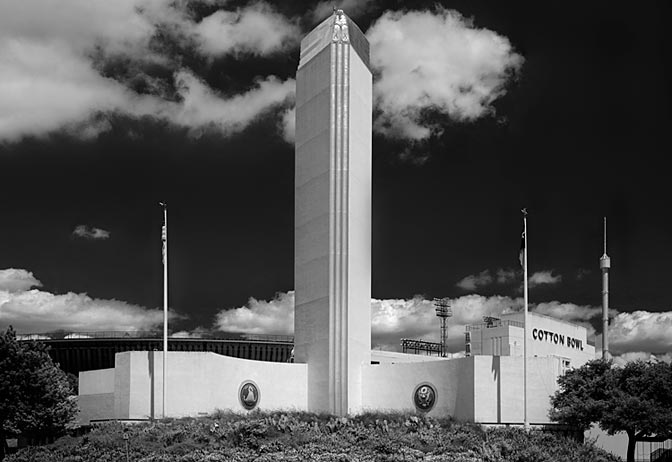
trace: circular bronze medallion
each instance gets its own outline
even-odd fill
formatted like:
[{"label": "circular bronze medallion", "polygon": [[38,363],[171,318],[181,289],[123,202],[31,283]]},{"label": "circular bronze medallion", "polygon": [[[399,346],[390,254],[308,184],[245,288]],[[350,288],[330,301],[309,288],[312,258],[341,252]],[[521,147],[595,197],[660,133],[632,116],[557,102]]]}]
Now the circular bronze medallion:
[{"label": "circular bronze medallion", "polygon": [[415,389],[413,396],[413,401],[415,406],[418,411],[425,412],[429,412],[433,407],[436,401],[437,394],[434,386],[428,383],[420,383]]},{"label": "circular bronze medallion", "polygon": [[254,409],[257,405],[259,401],[260,395],[258,386],[254,382],[250,381],[246,381],[241,384],[239,391],[239,400],[244,409],[249,410],[247,411]]}]

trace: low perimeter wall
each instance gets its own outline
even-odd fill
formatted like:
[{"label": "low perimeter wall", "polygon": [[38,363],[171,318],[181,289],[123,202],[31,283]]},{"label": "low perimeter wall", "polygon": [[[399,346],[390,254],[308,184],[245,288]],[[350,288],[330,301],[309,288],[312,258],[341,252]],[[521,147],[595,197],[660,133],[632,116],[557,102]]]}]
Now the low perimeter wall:
[{"label": "low perimeter wall", "polygon": [[[465,358],[409,363],[399,363],[365,366],[363,374],[363,400],[365,410],[412,411],[416,410],[413,396],[416,389],[423,384],[431,384],[436,391],[434,407],[427,414],[431,416],[442,416],[449,415],[461,420],[489,423],[524,423],[524,406],[523,357],[477,355]],[[559,359],[552,357],[538,358],[528,358],[528,422],[539,424],[550,423],[547,413],[550,407],[550,396],[555,392],[559,370]]]},{"label": "low perimeter wall", "polygon": [[[465,358],[417,362],[395,362],[362,366],[362,410],[414,412],[418,409],[414,400],[415,391],[424,384],[431,385],[435,392],[433,406],[427,411],[430,416],[452,416],[462,420],[486,423],[522,423],[524,406],[523,389],[523,357],[476,356]],[[220,410],[246,411],[241,398],[241,388],[245,382],[254,383],[257,395],[257,408],[261,410],[307,410],[307,364],[277,363],[239,359],[208,352],[168,352],[166,417],[197,416]],[[163,417],[163,352],[125,352],[116,354],[115,368],[80,373],[80,421],[87,424],[89,420],[109,419],[146,419]],[[556,390],[560,364],[556,357],[528,359],[528,420],[533,424],[550,423],[547,415],[551,396]]]},{"label": "low perimeter wall", "polygon": [[[263,362],[229,357],[207,352],[169,352],[167,359],[166,416],[173,417],[196,416],[226,409],[244,412],[244,408],[239,398],[240,388],[244,382],[252,381],[258,390],[257,407],[262,410],[278,409],[297,410],[306,410],[307,396],[307,370],[305,364]],[[81,419],[83,423],[91,419],[146,419],[163,417],[163,352],[125,352],[116,354],[114,373],[109,375],[109,370],[82,372],[79,377],[80,391],[79,402]],[[108,405],[109,394],[89,393],[101,390],[107,391],[113,389],[113,409]]]}]

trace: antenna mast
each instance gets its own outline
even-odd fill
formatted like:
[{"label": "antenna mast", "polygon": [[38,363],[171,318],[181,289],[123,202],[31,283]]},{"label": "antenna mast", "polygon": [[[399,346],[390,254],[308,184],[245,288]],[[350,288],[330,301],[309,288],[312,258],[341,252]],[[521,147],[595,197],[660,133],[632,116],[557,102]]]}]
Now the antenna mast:
[{"label": "antenna mast", "polygon": [[602,316],[603,325],[602,332],[602,358],[606,360],[610,359],[608,340],[608,328],[609,318],[608,314],[609,304],[609,279],[610,259],[607,254],[607,221],[605,216],[604,218],[604,232],[603,236],[604,244],[604,253],[600,260],[600,266],[602,273],[602,302],[603,307]]}]

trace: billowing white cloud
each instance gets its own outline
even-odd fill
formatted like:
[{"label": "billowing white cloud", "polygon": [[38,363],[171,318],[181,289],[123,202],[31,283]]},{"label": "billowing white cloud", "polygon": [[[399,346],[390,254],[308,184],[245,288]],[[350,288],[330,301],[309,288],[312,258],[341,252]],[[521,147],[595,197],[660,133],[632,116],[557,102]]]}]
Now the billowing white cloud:
[{"label": "billowing white cloud", "polygon": [[34,277],[33,273],[22,269],[9,268],[9,269],[0,270],[0,291],[5,291],[9,293],[22,292],[30,289],[33,287],[41,287],[42,283],[38,279]]},{"label": "billowing white cloud", "polygon": [[476,275],[471,275],[467,276],[461,280],[456,283],[457,287],[462,289],[471,291],[475,290],[480,287],[490,285],[493,281],[493,277],[487,269]]},{"label": "billowing white cloud", "polygon": [[[588,321],[594,318],[600,317],[602,313],[602,309],[600,306],[578,305],[571,303],[562,303],[558,301],[553,301],[549,302],[543,302],[536,305],[534,309],[535,312],[556,318],[572,322],[583,321]],[[609,310],[612,316],[616,315],[616,310]]]},{"label": "billowing white cloud", "polygon": [[100,228],[87,226],[88,225],[79,225],[74,228],[72,235],[86,239],[97,240],[102,240],[110,238],[110,232]]},{"label": "billowing white cloud", "polygon": [[297,43],[300,32],[298,26],[274,10],[267,3],[258,2],[235,11],[220,10],[205,18],[199,23],[194,26],[194,31],[200,43],[200,48],[203,53],[209,56],[216,56],[236,53],[244,53],[265,55],[282,50]]},{"label": "billowing white cloud", "polygon": [[[423,338],[430,341],[439,341],[438,320],[433,302],[420,297],[409,299],[371,299],[372,317],[372,341],[374,347],[400,350],[400,338]],[[251,298],[246,306],[233,309],[220,311],[216,316],[215,327],[221,331],[261,334],[273,334],[292,335],[294,326],[294,291],[279,294],[271,301],[262,301]],[[451,351],[461,351],[464,347],[464,326],[482,321],[482,316],[495,316],[519,307],[521,303],[519,299],[511,299],[507,297],[485,297],[477,295],[467,295],[452,301],[453,316],[449,320],[449,345]]]},{"label": "billowing white cloud", "polygon": [[652,312],[639,310],[629,313],[621,312],[612,319],[609,329],[609,350],[615,354],[621,354],[625,352],[634,352],[641,351],[657,353],[672,353],[672,311],[662,312]]},{"label": "billowing white cloud", "polygon": [[[412,338],[439,341],[439,321],[436,316],[433,301],[417,296],[410,299],[371,299],[372,344],[374,348],[399,350],[401,338]],[[610,350],[616,355],[628,352],[652,352],[658,356],[672,355],[672,312],[655,313],[644,311],[618,314],[614,309],[609,312],[614,319],[610,328]],[[257,334],[272,334],[293,335],[294,292],[278,293],[273,300],[265,301],[251,298],[246,306],[218,312],[214,327],[224,331]],[[497,316],[522,309],[523,301],[520,297],[493,296],[489,297],[473,294],[450,299],[453,316],[448,319],[448,346],[450,351],[457,352],[464,348],[465,326],[482,322],[483,316]],[[551,301],[530,306],[531,311],[585,326],[590,339],[596,332],[589,322],[601,316],[601,307]]]},{"label": "billowing white cloud", "polygon": [[[18,333],[42,333],[60,330],[79,332],[104,331],[137,331],[151,329],[163,323],[163,310],[151,310],[144,307],[116,300],[94,299],[85,294],[68,293],[58,295],[32,288],[42,286],[41,282],[34,277],[32,273],[22,269],[0,270],[0,329],[12,325]],[[171,311],[168,316],[172,319],[179,319],[184,317]]]},{"label": "billowing white cloud", "polygon": [[216,316],[215,327],[221,331],[257,334],[267,334],[292,335],[294,327],[294,290],[286,293],[278,293],[275,298],[269,301],[258,300],[254,298],[250,298],[246,306],[220,311]]},{"label": "billowing white cloud", "polygon": [[206,85],[193,74],[184,71],[177,73],[176,78],[179,84],[179,93],[182,98],[182,102],[174,105],[163,114],[177,124],[198,129],[218,128],[222,132],[238,131],[270,108],[282,105],[294,95],[295,83],[293,79],[282,81],[272,76],[258,81],[254,88],[243,94],[236,95],[227,99],[219,97]]},{"label": "billowing white cloud", "polygon": [[[193,44],[207,57],[242,53],[264,55],[284,49],[295,42],[298,32],[293,22],[281,16],[265,3],[259,2],[234,12],[220,10],[198,22],[188,15],[185,1],[153,0],[122,0],[111,2],[100,0],[75,0],[58,3],[51,0],[32,0],[24,2],[0,2],[0,141],[15,141],[25,136],[43,136],[62,129],[82,138],[90,138],[110,128],[103,116],[110,113],[119,113],[134,117],[155,117],[193,129],[192,133],[214,128],[228,133],[242,129],[259,115],[293,98],[294,80],[282,82],[273,77],[261,78],[252,90],[226,98],[221,97],[197,77],[180,68],[176,60],[150,44],[161,28],[166,28],[187,45]],[[138,94],[124,83],[101,74],[99,61],[111,57],[137,63],[162,64],[176,70],[172,84],[177,87],[181,102],[166,98],[161,86],[148,77],[150,94]],[[195,103],[204,106],[195,109]]]},{"label": "billowing white cloud", "polygon": [[52,43],[34,42],[17,39],[4,39],[0,37],[0,119],[0,140],[14,140],[26,135],[40,135],[88,120],[99,111],[114,111],[123,109],[128,113],[140,116],[143,108],[155,107],[159,102],[153,98],[136,95],[114,80],[102,77],[93,67],[91,63],[69,47],[57,42]]},{"label": "billowing white cloud", "polygon": [[377,74],[377,80],[374,90],[376,105],[381,112],[374,125],[376,130],[389,136],[414,140],[427,139],[432,132],[439,132],[441,128],[422,119],[426,110],[438,111],[457,121],[471,121],[494,112],[492,102],[505,93],[505,84],[521,67],[524,59],[514,51],[508,39],[492,31],[475,27],[472,22],[455,11],[437,7],[437,12],[425,11],[386,12],[366,31],[371,47],[371,63]]},{"label": "billowing white cloud", "polygon": [[557,284],[562,281],[562,275],[553,275],[551,271],[540,271],[532,274],[529,278],[529,287],[532,288],[541,285],[550,285]]},{"label": "billowing white cloud", "polygon": [[[92,298],[85,294],[70,293],[57,295],[34,289],[15,293],[0,290],[0,321],[3,326],[12,325],[17,332],[24,333],[46,332],[61,330],[80,332],[101,331],[129,331],[148,330],[163,324],[163,311],[150,309],[116,300],[106,300]],[[173,320],[178,316],[171,312],[170,316]]]},{"label": "billowing white cloud", "polygon": [[284,138],[286,142],[290,143],[294,143],[295,135],[295,122],[296,118],[295,111],[295,107],[292,106],[283,112],[282,117],[280,124],[280,128]]}]

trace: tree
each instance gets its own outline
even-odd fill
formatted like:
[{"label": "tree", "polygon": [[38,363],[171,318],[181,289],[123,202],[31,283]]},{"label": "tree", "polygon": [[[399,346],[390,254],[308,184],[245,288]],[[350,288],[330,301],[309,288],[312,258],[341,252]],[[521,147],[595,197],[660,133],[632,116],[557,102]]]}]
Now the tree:
[{"label": "tree", "polygon": [[552,420],[587,430],[592,423],[597,423],[601,429],[612,435],[618,432],[627,432],[628,438],[627,461],[633,462],[636,443],[640,441],[664,441],[672,437],[672,365],[661,362],[649,362],[637,361],[628,363],[622,367],[615,366],[612,362],[599,359],[588,362],[579,368],[571,370],[558,379],[559,389],[551,399],[552,408],[549,415]]},{"label": "tree", "polygon": [[30,436],[57,436],[63,432],[76,415],[77,405],[66,373],[54,364],[48,353],[48,346],[37,342],[19,342],[11,325],[5,333],[0,333],[0,461],[5,455],[6,437],[23,435]]}]

